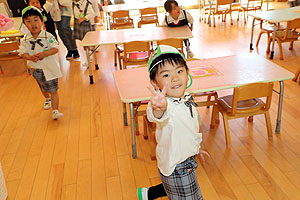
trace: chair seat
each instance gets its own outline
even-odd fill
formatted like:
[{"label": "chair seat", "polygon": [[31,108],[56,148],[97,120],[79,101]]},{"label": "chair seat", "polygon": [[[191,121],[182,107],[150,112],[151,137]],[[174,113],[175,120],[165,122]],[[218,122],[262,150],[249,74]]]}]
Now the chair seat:
[{"label": "chair seat", "polygon": [[[248,5],[248,11],[253,10],[257,10],[261,9],[261,7],[259,4],[258,6],[254,5],[250,5],[249,7]],[[247,9],[247,5],[242,4],[241,6],[240,4],[240,8],[245,9]]]},{"label": "chair seat", "polygon": [[[298,39],[296,38],[300,37],[300,33],[296,31],[289,31],[288,36],[289,39]],[[276,33],[276,37],[280,38],[282,41],[285,36],[285,31],[279,31],[277,32]]]},{"label": "chair seat", "polygon": [[[259,99],[251,99],[249,100],[238,101],[237,103],[237,106],[236,113],[242,113],[246,112],[248,113],[251,108],[252,113],[253,112],[260,110],[265,106],[264,102]],[[218,104],[220,104],[226,111],[226,112],[230,113],[232,109],[232,101],[233,95],[229,95],[227,96],[226,96],[218,98]]]},{"label": "chair seat", "polygon": [[133,53],[129,53],[128,56],[129,62],[130,60],[131,59],[137,59],[141,60],[148,59],[148,53],[146,52],[131,52]]},{"label": "chair seat", "polygon": [[[268,26],[264,26],[262,29],[265,31],[269,32],[273,32],[274,28],[274,25],[266,25]],[[279,25],[281,26],[277,27],[277,31],[285,30],[286,28],[286,26],[284,25]]]},{"label": "chair seat", "polygon": [[139,21],[142,22],[149,22],[155,21],[159,20],[155,17],[157,16],[143,16],[142,20]]}]

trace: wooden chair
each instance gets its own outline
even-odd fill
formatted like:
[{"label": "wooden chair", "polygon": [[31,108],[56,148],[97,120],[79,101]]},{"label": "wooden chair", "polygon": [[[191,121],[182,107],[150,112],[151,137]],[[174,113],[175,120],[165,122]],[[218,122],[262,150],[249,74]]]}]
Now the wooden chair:
[{"label": "wooden chair", "polygon": [[236,20],[239,20],[240,12],[243,12],[244,14],[244,22],[246,25],[246,14],[245,14],[247,11],[247,19],[248,17],[248,11],[251,11],[262,10],[262,8],[263,0],[247,0],[247,2],[245,3],[241,3],[238,13],[238,19]]},{"label": "wooden chair", "polygon": [[185,55],[183,49],[183,39],[180,39],[173,38],[169,39],[161,40],[157,41],[157,45],[169,45],[175,47],[177,50],[178,48],[180,52],[184,55]]},{"label": "wooden chair", "polygon": [[[25,60],[18,55],[18,52],[15,51],[19,49],[19,42],[17,41],[13,41],[3,42],[3,40],[0,44],[0,62],[7,61],[20,60],[24,60],[25,72],[27,69],[27,64]],[[1,74],[4,74],[4,71],[2,67],[1,68],[1,63],[0,64],[0,68]]]},{"label": "wooden chair", "polygon": [[214,4],[211,5],[211,8],[210,8],[210,4],[208,3],[204,0],[200,0],[200,23],[202,19],[203,20],[205,24],[207,22],[208,24],[208,20],[206,20],[206,15],[209,15],[210,13],[210,9],[211,9],[215,9],[216,5]]},{"label": "wooden chair", "polygon": [[[287,22],[286,30],[276,32],[276,35],[275,40],[277,41],[279,49],[280,55],[280,60],[283,60],[283,55],[282,46],[281,44],[286,42],[290,42],[290,45],[289,50],[292,50],[294,41],[298,41],[300,36],[300,32],[297,32],[296,29],[299,28],[300,28],[300,18],[298,19],[297,19],[290,21]],[[272,41],[273,37],[269,37],[267,51],[268,54],[270,51],[270,45]],[[271,35],[273,36],[273,34]]]},{"label": "wooden chair", "polygon": [[[222,15],[222,21],[225,22],[226,20],[226,15],[229,14],[230,14],[231,25],[233,25],[232,18],[232,13],[231,15],[232,11],[231,12],[232,8],[232,0],[217,0],[216,4],[215,9],[211,9],[213,10],[211,11],[213,16],[213,24],[214,28],[216,26],[215,23],[215,15]],[[224,15],[224,20],[223,18]]]},{"label": "wooden chair", "polygon": [[[134,28],[133,18],[130,18],[129,11],[127,10],[119,10],[121,11],[116,11],[112,13],[111,28],[112,29],[123,29]],[[117,60],[119,60],[120,53],[124,52],[123,51],[123,47],[119,45],[115,45],[114,58],[114,63],[116,70],[117,68]],[[120,68],[121,67],[121,63],[119,63]]]},{"label": "wooden chair", "polygon": [[132,19],[130,18],[129,11],[127,10],[120,10],[112,13],[111,29],[134,28],[134,24]]},{"label": "wooden chair", "polygon": [[[219,123],[218,114],[220,111],[222,114],[224,123],[225,135],[227,147],[231,147],[230,134],[229,129],[228,120],[238,118],[250,116],[249,117],[248,121],[253,121],[253,116],[255,115],[264,114],[265,116],[267,131],[269,139],[272,137],[272,130],[269,113],[268,111],[270,107],[272,95],[273,83],[255,83],[251,84],[248,84],[234,89],[233,95],[223,96],[225,97],[218,98],[218,102],[214,105],[212,115],[210,128],[214,128],[216,123]],[[266,97],[265,101],[261,100],[262,97]]]},{"label": "wooden chair", "polygon": [[[267,40],[268,38],[267,42],[268,40],[269,42],[270,34],[272,34],[274,29],[274,25],[270,24],[266,26],[263,26],[263,20],[261,20],[260,23],[260,30],[261,30],[257,39],[256,46],[258,47],[260,39],[262,35],[263,34],[267,34]],[[278,31],[282,31],[286,29],[286,26],[282,25],[281,26],[278,22],[277,29],[278,27]]]},{"label": "wooden chair", "polygon": [[138,27],[141,28],[142,25],[147,24],[155,24],[157,26],[159,25],[157,12],[157,8],[143,8],[145,9],[140,9],[140,15],[141,15],[138,23]]},{"label": "wooden chair", "polygon": [[137,65],[146,64],[148,61],[150,54],[150,46],[149,42],[141,41],[132,41],[134,42],[125,43],[124,45],[124,49],[123,56],[118,57],[120,58],[119,62],[121,63],[121,59],[123,64],[123,65],[122,69],[126,69],[128,65]]}]

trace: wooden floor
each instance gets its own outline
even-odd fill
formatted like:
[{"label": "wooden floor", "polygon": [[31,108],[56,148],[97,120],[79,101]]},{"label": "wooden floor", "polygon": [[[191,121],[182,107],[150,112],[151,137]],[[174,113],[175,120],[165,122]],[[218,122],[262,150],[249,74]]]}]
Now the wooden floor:
[{"label": "wooden floor", "polygon": [[[18,75],[5,74],[0,76],[0,159],[4,172],[10,200],[17,199],[69,199],[132,200],[137,199],[136,188],[154,185],[160,182],[155,161],[150,161],[150,151],[148,143],[142,136],[137,136],[137,159],[132,159],[131,152],[130,126],[124,127],[122,121],[122,105],[113,78],[113,46],[100,47],[98,55],[100,62],[100,71],[94,71],[95,85],[89,85],[88,71],[81,67],[79,61],[67,62],[64,57],[66,53],[63,47],[60,48],[60,59],[64,76],[59,82],[60,110],[64,113],[64,117],[56,121],[52,120],[50,111],[43,110],[43,98],[34,79],[19,71]],[[268,139],[263,115],[255,117],[253,123],[248,123],[247,119],[238,119],[229,121],[231,134],[232,148],[226,149],[222,119],[220,126],[213,130],[209,129],[211,109],[203,108],[199,109],[203,124],[201,128],[205,146],[212,158],[200,163],[197,170],[199,182],[205,200],[250,199],[264,200],[271,199],[300,199],[300,86],[294,81],[285,81],[285,87],[281,132],[273,135],[273,140]],[[230,25],[229,20],[225,24],[216,19],[217,27],[213,28],[198,22],[198,11],[191,11],[195,19],[194,37],[191,41],[191,47],[196,57],[201,59],[240,54],[249,54],[249,48],[251,20],[245,25],[242,21],[237,22],[234,14],[234,25]],[[294,50],[288,50],[288,44],[283,45],[285,61],[279,60],[279,52],[276,44],[274,62],[292,72],[296,71],[300,64],[300,43],[296,42]],[[278,95],[274,93],[270,113],[274,131],[277,109]],[[266,58],[266,36],[263,35],[259,48],[251,52]],[[219,95],[231,93],[231,90],[220,91]],[[10,63],[6,66],[15,67],[20,63]],[[259,31],[256,26],[255,39]],[[84,55],[81,49],[82,61]],[[278,83],[274,86],[278,88]]]}]

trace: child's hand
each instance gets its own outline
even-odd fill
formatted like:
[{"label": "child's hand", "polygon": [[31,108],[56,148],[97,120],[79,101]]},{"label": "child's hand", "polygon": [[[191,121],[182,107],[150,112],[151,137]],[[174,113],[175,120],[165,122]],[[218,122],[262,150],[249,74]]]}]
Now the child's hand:
[{"label": "child's hand", "polygon": [[45,52],[41,52],[34,55],[34,56],[38,58],[39,60],[43,60],[46,56],[46,53]]},{"label": "child's hand", "polygon": [[198,153],[200,160],[205,161],[204,155],[206,155],[209,159],[210,157],[209,153],[205,150],[201,149],[199,149],[199,155]]},{"label": "child's hand", "polygon": [[40,61],[39,60],[39,58],[34,55],[32,56],[30,56],[29,59],[30,60],[34,62]]},{"label": "child's hand", "polygon": [[99,22],[99,17],[95,16],[94,18],[94,22],[97,23]]},{"label": "child's hand", "polygon": [[79,18],[78,23],[79,25],[84,21],[87,19],[84,17],[80,19]]},{"label": "child's hand", "polygon": [[165,83],[164,87],[162,91],[162,92],[155,91],[152,87],[148,87],[148,88],[154,96],[152,96],[150,100],[151,102],[152,109],[155,111],[159,111],[164,112],[167,108],[167,101],[165,96],[166,94],[167,87],[167,83]]}]

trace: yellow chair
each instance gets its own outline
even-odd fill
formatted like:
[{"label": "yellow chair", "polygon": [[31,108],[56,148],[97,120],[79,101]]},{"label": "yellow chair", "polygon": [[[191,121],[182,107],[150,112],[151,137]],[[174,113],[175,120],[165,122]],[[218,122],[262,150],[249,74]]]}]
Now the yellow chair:
[{"label": "yellow chair", "polygon": [[[0,44],[0,61],[7,61],[20,60],[24,60],[25,72],[27,69],[27,64],[25,60],[19,56],[17,51],[15,51],[19,49],[19,42],[17,41],[11,41],[3,42],[3,40]],[[0,68],[1,74],[4,74],[4,71],[2,67],[1,66],[1,62],[0,64]]]},{"label": "yellow chair", "polygon": [[157,12],[157,8],[143,8],[145,9],[140,9],[140,16],[141,14],[138,24],[138,28],[141,28],[142,25],[149,24],[155,24],[157,26],[159,25]]},{"label": "yellow chair", "polygon": [[247,0],[247,2],[245,3],[241,3],[238,13],[238,19],[236,20],[239,20],[240,11],[241,12],[245,13],[244,14],[244,22],[246,25],[246,14],[245,14],[247,11],[247,19],[248,17],[248,12],[251,11],[262,10],[262,6],[263,0]]},{"label": "yellow chair", "polygon": [[[294,41],[298,41],[300,36],[300,32],[297,32],[296,29],[299,28],[300,28],[300,18],[298,19],[297,19],[290,21],[287,22],[286,30],[276,32],[276,35],[275,40],[277,41],[279,49],[280,55],[280,60],[283,60],[283,55],[282,46],[281,44],[286,42],[290,42],[290,45],[289,50],[292,50]],[[269,38],[268,43],[267,51],[265,52],[269,53],[270,51],[270,45],[273,38],[273,34],[272,33],[272,37]]]},{"label": "yellow chair", "polygon": [[[213,8],[211,12],[213,16],[213,24],[214,28],[216,26],[215,23],[215,15],[222,15],[222,21],[225,22],[226,20],[226,15],[229,14],[230,14],[231,25],[233,25],[232,18],[232,0],[217,0],[216,5],[214,10]],[[224,14],[224,18],[223,20],[223,16]]]},{"label": "yellow chair", "polygon": [[183,39],[170,38],[170,39],[161,40],[157,41],[157,45],[169,45],[175,47],[176,49],[180,49],[179,50],[183,55],[185,55],[183,49]]},{"label": "yellow chair", "polygon": [[[255,115],[264,114],[265,116],[267,131],[269,139],[272,137],[272,130],[269,113],[271,102],[272,95],[273,83],[252,83],[254,84],[249,84],[238,87],[234,89],[234,94],[218,98],[218,102],[214,105],[212,115],[210,128],[215,128],[216,123],[219,123],[218,113],[221,112],[223,117],[224,127],[225,131],[225,135],[227,147],[231,147],[230,134],[229,129],[228,120],[238,118],[250,116],[249,117],[248,121],[253,121],[253,116]],[[266,97],[265,101],[261,100],[262,97]]]},{"label": "yellow chair", "polygon": [[141,41],[132,41],[134,42],[125,43],[124,46],[123,56],[121,56],[119,57],[120,61],[119,59],[120,64],[122,59],[123,66],[122,69],[126,69],[128,65],[137,65],[146,64],[148,61],[150,54],[150,46],[149,42]]}]

